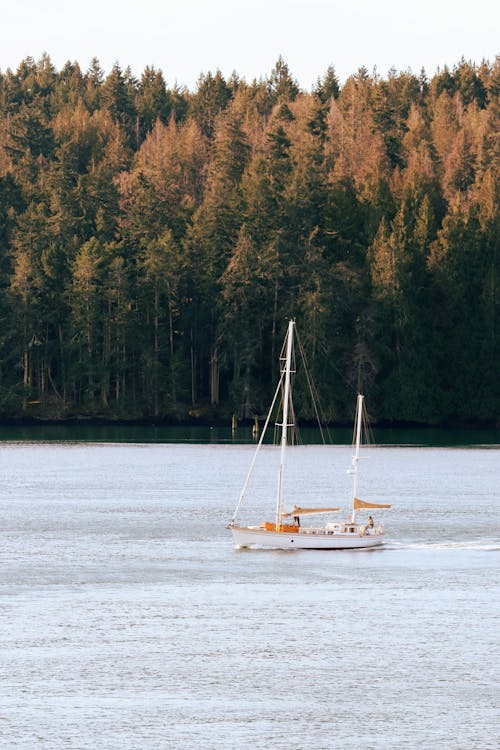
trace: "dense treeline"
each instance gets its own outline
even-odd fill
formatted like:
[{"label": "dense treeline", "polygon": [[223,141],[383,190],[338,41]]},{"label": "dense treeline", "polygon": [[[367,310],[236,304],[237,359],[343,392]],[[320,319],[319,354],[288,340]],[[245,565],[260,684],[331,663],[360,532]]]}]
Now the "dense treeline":
[{"label": "dense treeline", "polygon": [[478,65],[464,61],[431,77],[391,71],[385,79],[361,69],[341,86],[332,67],[310,92],[301,91],[281,57],[268,79],[248,83],[234,75],[226,81],[220,72],[200,76],[195,92],[168,87],[160,70],[147,68],[139,80],[118,65],[106,76],[95,59],[85,74],[75,62],[57,71],[47,55],[0,74],[0,416],[29,414],[59,417],[84,414],[126,418],[261,414],[276,376],[276,359],[288,316],[295,317],[327,418],[338,419],[351,413],[357,388],[365,392],[372,413],[380,419],[428,422],[450,420],[495,420],[499,413],[498,277],[500,61]]}]

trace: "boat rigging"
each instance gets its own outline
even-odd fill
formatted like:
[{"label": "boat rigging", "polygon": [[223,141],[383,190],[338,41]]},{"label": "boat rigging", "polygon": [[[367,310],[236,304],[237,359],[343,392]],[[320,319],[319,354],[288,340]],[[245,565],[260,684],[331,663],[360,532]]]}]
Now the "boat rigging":
[{"label": "boat rigging", "polygon": [[[289,433],[294,429],[295,417],[292,400],[292,386],[294,337],[296,333],[294,320],[290,320],[280,358],[280,378],[259,441],[232,518],[227,528],[231,530],[235,547],[257,547],[287,549],[352,549],[378,546],[384,542],[384,529],[382,523],[375,524],[371,516],[363,523],[357,522],[357,511],[362,510],[391,508],[390,504],[370,503],[357,498],[358,471],[364,404],[364,396],[359,394],[357,398],[356,415],[354,430],[354,452],[349,472],[352,476],[352,490],[351,507],[344,521],[330,521],[321,526],[307,526],[300,524],[303,517],[337,513],[342,509],[336,506],[304,508],[295,504],[291,510],[285,510],[284,484]],[[237,521],[240,508],[245,498],[251,477],[280,392],[282,396],[281,420],[276,423],[281,432],[277,487],[274,521],[264,521],[256,525],[241,526]]]}]

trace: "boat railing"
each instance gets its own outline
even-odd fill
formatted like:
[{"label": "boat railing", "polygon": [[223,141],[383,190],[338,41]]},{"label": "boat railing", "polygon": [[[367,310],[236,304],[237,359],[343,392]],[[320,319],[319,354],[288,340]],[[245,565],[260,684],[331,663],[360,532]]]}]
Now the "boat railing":
[{"label": "boat railing", "polygon": [[359,536],[378,536],[383,534],[383,525],[379,524],[375,529],[367,525],[332,523],[333,524],[328,524],[324,527],[301,527],[297,530],[301,535],[308,534],[316,535],[320,534],[325,535],[325,534],[332,535],[337,534]]}]

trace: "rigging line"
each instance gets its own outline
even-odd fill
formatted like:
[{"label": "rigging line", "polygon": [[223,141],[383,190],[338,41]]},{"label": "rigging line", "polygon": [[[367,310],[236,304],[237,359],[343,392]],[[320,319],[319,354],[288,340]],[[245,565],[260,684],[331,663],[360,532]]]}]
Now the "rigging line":
[{"label": "rigging line", "polygon": [[284,396],[283,389],[283,381],[285,373],[284,370],[281,374],[281,378],[279,384],[280,392],[281,392],[279,405],[275,415],[274,431],[273,436],[273,445],[278,445],[280,441],[279,437],[280,439],[278,428],[280,426],[279,417],[282,412],[283,408],[283,400]]},{"label": "rigging line", "polygon": [[[290,379],[289,392],[289,412],[290,440],[290,445],[301,444],[301,441],[300,431],[296,417],[293,396],[293,392],[295,376],[297,372],[297,357],[295,347],[296,346],[292,345],[292,355]],[[295,326],[294,331],[295,336],[298,334]]]},{"label": "rigging line", "polygon": [[306,355],[300,340],[299,344],[310,391],[317,421],[323,443],[326,444],[323,428],[323,426],[326,431],[329,443],[330,444],[334,443],[329,429],[325,415],[323,411],[320,398],[319,393],[309,370]]},{"label": "rigging line", "polygon": [[290,445],[302,444],[302,441],[300,431],[296,417],[294,405],[293,400],[293,385],[294,384],[290,383],[290,402],[289,406],[290,414],[290,424],[291,428],[290,439]]},{"label": "rigging line", "polygon": [[373,432],[366,407],[364,404],[363,415],[363,425],[365,436],[365,442],[369,445],[374,446],[376,445]]},{"label": "rigging line", "polygon": [[282,386],[283,372],[277,386],[272,403],[267,416],[253,459],[238,501],[235,511],[231,520],[231,525],[235,520],[242,502],[245,496],[257,457],[263,442],[264,438],[278,394]]},{"label": "rigging line", "polygon": [[[353,428],[351,447],[353,451],[355,447],[356,443],[357,423],[358,413],[358,399],[360,394],[358,392],[358,396],[356,402],[356,406],[354,415]],[[363,406],[361,412],[361,416],[360,414],[362,428],[364,424],[364,414],[365,410],[364,403],[363,401]]]},{"label": "rigging line", "polygon": [[321,406],[318,393],[311,376],[307,365],[307,361],[303,347],[297,331],[296,332],[297,340],[303,364],[307,382],[310,392],[314,411],[320,432],[323,444],[326,445],[326,442],[322,426],[322,422],[325,424],[329,442],[332,443],[331,435],[327,426],[324,414],[320,415],[319,410]]},{"label": "rigging line", "polygon": [[[364,400],[361,414],[362,432],[362,441],[365,445],[374,446],[376,445],[373,432],[367,410],[365,400]],[[355,417],[353,434],[352,443],[352,448],[354,448],[356,441],[356,417]]]}]

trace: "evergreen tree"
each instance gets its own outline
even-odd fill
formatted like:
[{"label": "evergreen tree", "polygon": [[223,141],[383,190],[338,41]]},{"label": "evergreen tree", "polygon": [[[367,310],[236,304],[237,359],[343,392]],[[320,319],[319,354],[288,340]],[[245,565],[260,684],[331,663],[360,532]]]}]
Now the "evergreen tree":
[{"label": "evergreen tree", "polygon": [[[185,262],[180,248],[169,229],[165,229],[160,236],[145,241],[139,260],[140,282],[142,286],[142,313],[146,329],[151,332],[151,339],[143,350],[145,369],[142,377],[147,385],[146,394],[149,402],[146,406],[148,412],[156,416],[167,413],[175,413],[177,409],[178,393],[183,384],[179,376],[182,371],[182,361],[178,355],[178,344],[180,305],[185,269]],[[151,325],[147,326],[147,320],[151,320]],[[187,394],[181,392],[185,399]]]},{"label": "evergreen tree", "polygon": [[[268,79],[248,83],[235,73],[226,81],[221,73],[201,75],[194,93],[176,86],[168,90],[162,72],[148,66],[139,80],[116,64],[107,76],[95,58],[84,75],[77,62],[67,62],[59,73],[46,54],[0,76],[0,414],[58,415],[87,413],[114,416],[257,415],[277,374],[277,354],[287,317],[296,316],[329,417],[348,417],[353,389],[364,390],[381,419],[421,421],[494,419],[498,412],[498,204],[500,86],[499,61],[475,63],[463,61],[430,77],[392,70],[384,77],[361,68],[341,86],[331,66],[310,92],[301,92],[281,56]],[[300,377],[296,380],[296,400],[308,414]]]},{"label": "evergreen tree", "polygon": [[443,382],[443,390],[446,395],[446,410],[444,416],[448,418],[487,418],[498,410],[498,390],[495,385],[500,362],[497,330],[498,306],[494,291],[498,286],[499,268],[496,245],[491,235],[485,235],[481,230],[476,206],[464,211],[457,207],[446,217],[431,254],[429,262],[433,276],[436,299],[434,309],[440,332],[440,350],[441,360],[438,364]]},{"label": "evergreen tree", "polygon": [[214,136],[216,121],[218,117],[226,108],[231,98],[232,93],[230,87],[226,82],[220,71],[217,71],[214,77],[211,73],[202,76],[198,79],[197,90],[190,100],[188,111],[200,128],[203,134],[210,138]]},{"label": "evergreen tree", "polygon": [[166,124],[172,113],[172,104],[166,90],[166,85],[161,71],[157,71],[154,67],[146,67],[143,73],[140,81],[136,98],[136,106],[139,119],[139,141],[142,142],[146,134],[152,130],[157,119]]},{"label": "evergreen tree", "polygon": [[280,103],[293,101],[299,93],[299,88],[297,83],[292,77],[288,66],[280,55],[269,77],[268,84],[274,101]]},{"label": "evergreen tree", "polygon": [[340,92],[340,84],[333,66],[329,66],[323,78],[318,78],[316,86],[314,90],[319,99],[323,104],[327,104],[331,98],[338,99]]}]

